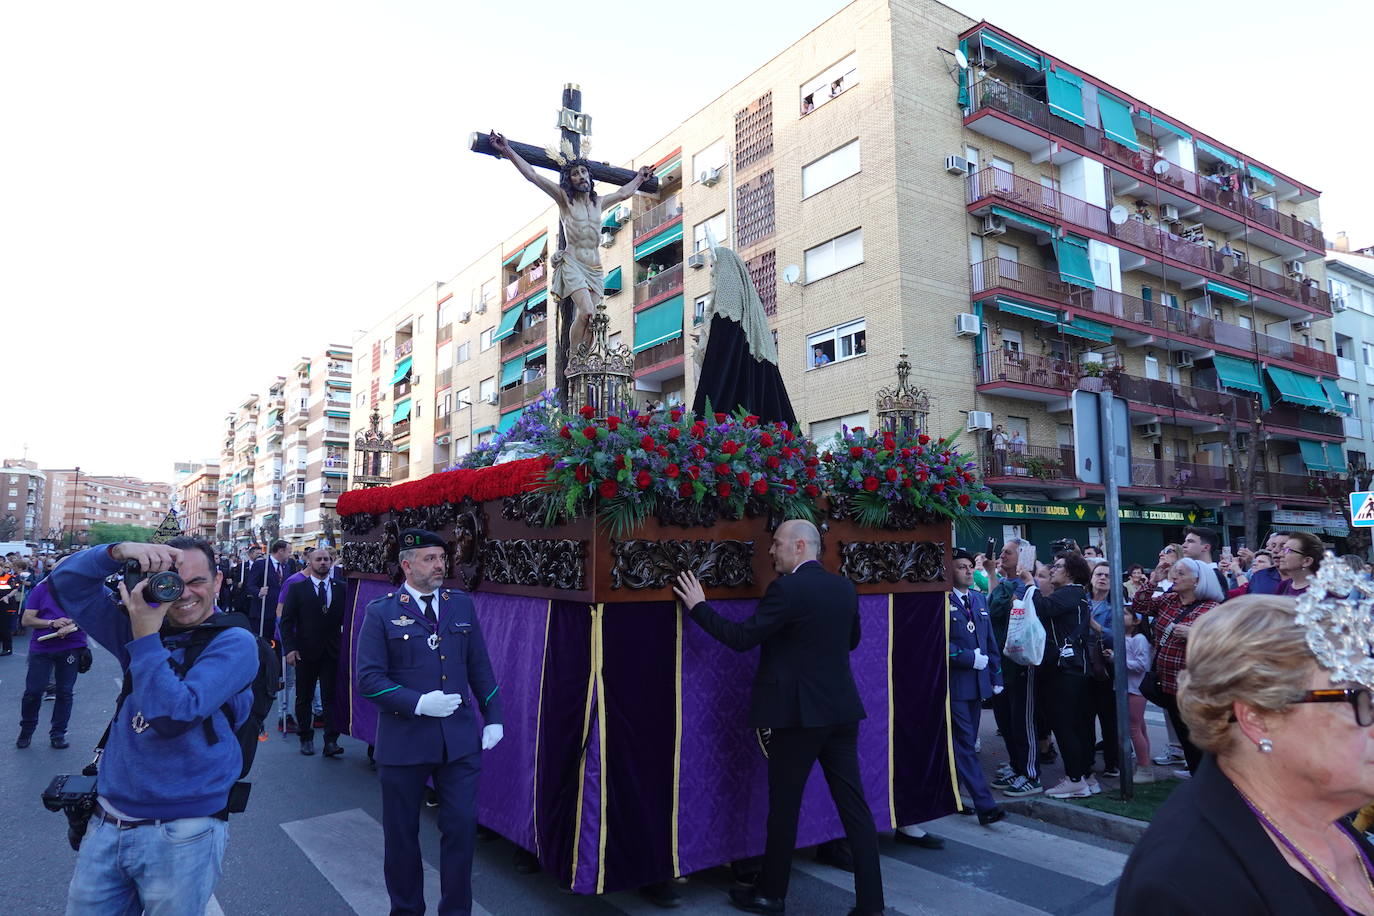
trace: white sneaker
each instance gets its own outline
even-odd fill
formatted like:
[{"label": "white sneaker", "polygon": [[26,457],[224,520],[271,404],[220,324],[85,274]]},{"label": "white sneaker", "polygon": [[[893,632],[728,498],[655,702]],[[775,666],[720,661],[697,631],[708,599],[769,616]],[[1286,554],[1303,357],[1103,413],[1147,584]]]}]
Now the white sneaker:
[{"label": "white sneaker", "polygon": [[1046,792],[1049,797],[1058,798],[1083,798],[1090,797],[1092,793],[1085,780],[1071,780],[1065,776],[1056,786]]},{"label": "white sneaker", "polygon": [[1145,768],[1141,767],[1135,770],[1133,776],[1133,783],[1138,784],[1152,783],[1154,780],[1153,772]]},{"label": "white sneaker", "polygon": [[1100,794],[1101,790],[1101,786],[1095,776],[1090,774],[1083,780],[1091,794],[1094,795]]},{"label": "white sneaker", "polygon": [[1176,765],[1187,762],[1181,750],[1182,749],[1170,746],[1164,753],[1153,758],[1153,762],[1157,765],[1164,766]]},{"label": "white sneaker", "polygon": [[1186,767],[1173,770],[1172,774],[1175,778],[1182,779],[1190,779],[1193,775]]}]

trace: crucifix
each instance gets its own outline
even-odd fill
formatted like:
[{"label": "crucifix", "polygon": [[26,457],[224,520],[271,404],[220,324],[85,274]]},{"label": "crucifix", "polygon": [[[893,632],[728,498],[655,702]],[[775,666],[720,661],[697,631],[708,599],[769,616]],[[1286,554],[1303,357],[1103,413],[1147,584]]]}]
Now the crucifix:
[{"label": "crucifix", "polygon": [[[660,186],[650,166],[633,171],[587,160],[584,155],[590,144],[583,141],[591,134],[591,117],[581,110],[581,90],[575,83],[564,86],[558,120],[561,138],[556,148],[546,148],[509,140],[497,132],[472,134],[469,143],[471,151],[510,160],[523,177],[550,196],[559,207],[560,221],[559,244],[551,259],[550,294],[559,301],[556,377],[560,390],[565,386],[567,360],[571,349],[588,342],[589,321],[604,296],[604,278],[598,249],[602,211],[632,196],[637,190],[656,194]],[[593,185],[597,182],[619,185],[616,190],[603,197],[596,196]],[[560,177],[556,184],[535,169],[558,171]]]}]

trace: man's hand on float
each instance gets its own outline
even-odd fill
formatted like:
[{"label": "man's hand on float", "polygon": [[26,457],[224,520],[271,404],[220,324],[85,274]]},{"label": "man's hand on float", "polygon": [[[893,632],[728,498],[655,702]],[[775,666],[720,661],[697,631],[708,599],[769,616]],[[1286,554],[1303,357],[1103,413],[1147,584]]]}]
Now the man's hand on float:
[{"label": "man's hand on float", "polygon": [[693,572],[689,570],[679,574],[674,588],[674,592],[685,608],[689,610],[705,601],[704,591],[699,581]]}]

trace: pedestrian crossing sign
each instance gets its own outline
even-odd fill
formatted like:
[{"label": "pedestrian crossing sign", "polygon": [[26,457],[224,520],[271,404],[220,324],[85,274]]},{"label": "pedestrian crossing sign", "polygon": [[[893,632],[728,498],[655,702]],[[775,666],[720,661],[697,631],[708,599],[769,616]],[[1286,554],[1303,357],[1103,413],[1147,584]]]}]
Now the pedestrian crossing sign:
[{"label": "pedestrian crossing sign", "polygon": [[1350,493],[1350,503],[1351,523],[1352,527],[1374,527],[1374,499],[1370,498],[1374,491],[1356,491]]}]

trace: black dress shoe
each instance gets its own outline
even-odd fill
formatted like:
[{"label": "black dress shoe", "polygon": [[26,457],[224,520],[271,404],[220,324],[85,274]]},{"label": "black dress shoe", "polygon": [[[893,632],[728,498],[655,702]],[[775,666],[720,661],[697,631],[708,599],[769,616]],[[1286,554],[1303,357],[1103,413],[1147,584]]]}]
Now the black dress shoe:
[{"label": "black dress shoe", "polygon": [[342,755],[345,751],[336,741],[326,740],[323,747],[323,755],[326,757],[332,757]]},{"label": "black dress shoe", "polygon": [[971,806],[967,805],[963,805],[957,813],[963,816],[971,816],[976,813]]},{"label": "black dress shoe", "polygon": [[669,880],[644,886],[639,889],[642,896],[657,906],[664,908],[672,908],[680,906],[683,901],[681,894],[677,891],[673,881]]},{"label": "black dress shoe", "polygon": [[522,874],[533,874],[537,873],[542,869],[536,856],[527,850],[517,847],[514,860],[514,867],[517,873]]},{"label": "black dress shoe", "polygon": [[995,807],[987,811],[978,812],[977,816],[980,825],[987,826],[1000,821],[1007,817],[1005,810],[1000,807]]},{"label": "black dress shoe", "polygon": [[28,748],[31,743],[31,736],[22,734],[17,737],[16,744],[16,748]]},{"label": "black dress shoe", "polygon": [[731,888],[729,892],[730,899],[737,908],[748,912],[764,914],[783,914],[785,910],[784,900],[763,897],[748,889]]},{"label": "black dress shoe", "polygon": [[905,834],[899,830],[895,833],[894,838],[896,842],[933,850],[939,850],[944,848],[945,844],[943,839],[932,834],[928,833],[918,837]]},{"label": "black dress shoe", "polygon": [[300,747],[300,754],[308,756],[312,756],[315,752],[313,739],[301,740]]},{"label": "black dress shoe", "polygon": [[53,736],[50,740],[51,747],[55,749],[66,749],[70,746],[68,742],[65,738],[65,736]]}]

